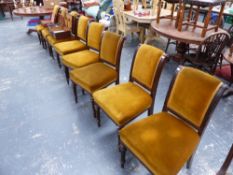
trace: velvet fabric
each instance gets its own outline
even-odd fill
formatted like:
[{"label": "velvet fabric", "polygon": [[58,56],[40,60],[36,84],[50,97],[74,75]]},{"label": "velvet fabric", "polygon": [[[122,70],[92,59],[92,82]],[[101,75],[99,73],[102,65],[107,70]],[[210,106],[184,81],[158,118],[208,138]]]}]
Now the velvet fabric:
[{"label": "velvet fabric", "polygon": [[87,44],[90,47],[99,51],[100,49],[100,45],[101,41],[102,33],[104,29],[104,25],[100,23],[96,22],[92,22],[89,27],[88,33]]},{"label": "velvet fabric", "polygon": [[171,92],[170,97],[168,100],[167,106],[178,114],[182,116],[194,124],[199,127],[200,126],[212,100],[222,84],[220,80],[202,71],[192,68],[184,67],[178,75],[175,82]]},{"label": "velvet fabric", "polygon": [[108,66],[102,63],[98,62],[99,63],[94,63],[83,67],[74,69],[75,70],[70,71],[70,79],[76,84],[77,84],[87,91],[91,94],[95,91],[99,89],[103,88],[107,85],[111,84],[112,82],[116,81],[117,77],[117,71]]},{"label": "velvet fabric", "polygon": [[84,50],[82,51],[81,51],[65,55],[62,58],[62,62],[65,66],[73,69],[76,68],[88,65],[89,64],[97,62],[99,59],[99,54],[93,51],[89,50]]},{"label": "velvet fabric", "polygon": [[163,51],[159,49],[149,45],[143,44],[138,51],[136,55],[136,56],[132,72],[132,77],[142,84],[146,86],[147,88],[151,89],[154,82],[154,78],[157,71],[158,65],[161,59],[161,57],[164,53]]},{"label": "velvet fabric", "polygon": [[78,19],[77,32],[77,36],[81,39],[85,41],[87,40],[87,28],[89,20],[89,18],[85,16],[80,16],[79,21]]},{"label": "velvet fabric", "polygon": [[117,54],[116,52],[120,49],[117,49],[121,46],[119,45],[120,43],[119,41],[121,37],[118,35],[114,33],[106,31],[103,36],[101,43],[101,45],[100,58],[114,65],[116,65],[117,59]]},{"label": "velvet fabric", "polygon": [[118,126],[121,126],[125,124],[143,112],[151,106],[152,100],[151,96],[143,89],[137,85],[130,82],[126,83],[124,83],[116,86],[99,90],[93,93],[93,96],[94,100],[107,114]]},{"label": "velvet fabric", "polygon": [[64,55],[74,52],[82,50],[87,49],[87,48],[86,44],[78,40],[75,40],[71,41],[61,42],[54,45],[54,48],[59,55]]},{"label": "velvet fabric", "polygon": [[176,175],[190,157],[195,150],[200,140],[199,136],[193,129],[189,127],[178,119],[174,117],[168,113],[163,112],[148,117],[127,126],[123,128],[119,131],[120,138],[122,143],[135,155],[141,160],[144,165],[149,168],[152,173],[158,175]]}]

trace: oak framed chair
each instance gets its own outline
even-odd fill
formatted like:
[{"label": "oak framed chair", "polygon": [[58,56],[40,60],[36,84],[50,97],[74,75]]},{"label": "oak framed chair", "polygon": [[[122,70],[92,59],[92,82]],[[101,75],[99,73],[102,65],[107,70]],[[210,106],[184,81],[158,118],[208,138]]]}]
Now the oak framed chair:
[{"label": "oak framed chair", "polygon": [[89,18],[83,15],[79,17],[78,20],[76,28],[76,39],[71,41],[60,42],[55,44],[54,43],[54,48],[56,53],[57,59],[60,60],[60,56],[61,57],[65,55],[70,53],[75,52],[82,50],[87,49],[87,44],[86,46],[87,40],[87,31],[89,20]]},{"label": "oak framed chair", "polygon": [[104,29],[104,25],[97,22],[92,22],[88,24],[87,43],[87,49],[79,51],[64,55],[61,60],[64,67],[67,83],[69,84],[69,69],[79,68],[96,62],[99,61],[99,54],[101,42],[102,34]]},{"label": "oak framed chair", "polygon": [[77,85],[81,87],[82,89],[90,94],[91,98],[94,115],[95,117],[95,108],[93,99],[92,94],[97,90],[102,89],[108,86],[113,83],[119,84],[120,61],[122,49],[124,42],[125,38],[119,35],[108,31],[104,31],[101,43],[100,56],[99,61],[95,63],[79,68],[73,69],[70,73],[70,78],[72,82],[73,86],[73,90],[76,104],[78,101],[78,99],[76,87]]},{"label": "oak framed chair", "polygon": [[126,150],[128,150],[153,174],[176,175],[187,161],[187,168],[190,168],[191,164],[192,158],[213,112],[226,88],[224,84],[217,78],[209,74],[195,68],[179,66],[175,75],[174,76],[169,88],[162,112],[153,115],[126,126],[119,131],[121,159],[121,167],[124,167]]},{"label": "oak framed chair", "polygon": [[94,102],[97,107],[96,112],[96,117],[99,128],[101,124],[100,117],[100,108],[105,112],[110,119],[120,128],[122,127],[134,119],[147,110],[149,115],[153,113],[154,103],[157,88],[162,69],[164,65],[165,61],[164,52],[157,48],[144,44],[142,44],[136,51],[132,62],[130,74],[128,83],[124,83],[111,87],[99,90],[93,93]]}]

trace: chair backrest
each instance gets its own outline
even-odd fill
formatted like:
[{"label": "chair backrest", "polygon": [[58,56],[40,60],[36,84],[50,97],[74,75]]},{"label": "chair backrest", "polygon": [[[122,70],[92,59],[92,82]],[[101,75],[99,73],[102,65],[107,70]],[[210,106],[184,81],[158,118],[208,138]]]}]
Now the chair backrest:
[{"label": "chair backrest", "polygon": [[76,22],[76,18],[78,15],[79,14],[75,11],[73,11],[69,13],[66,15],[65,21],[67,21],[65,23],[67,28],[75,35],[76,31],[75,33]]},{"label": "chair backrest", "polygon": [[53,11],[51,17],[51,22],[53,23],[57,23],[59,10],[61,8],[57,5],[54,5]]},{"label": "chair backrest", "polygon": [[[121,53],[123,45],[125,39],[119,35],[112,32],[106,31],[103,34],[102,40],[101,43],[100,56],[100,60],[106,63],[112,65],[117,71],[119,75],[119,68]],[[119,76],[118,77],[119,79]]]},{"label": "chair backrest", "polygon": [[97,51],[101,50],[100,49],[101,40],[103,29],[104,31],[104,25],[100,23],[96,22],[91,22],[89,25],[88,29],[87,40],[87,45],[88,47]]},{"label": "chair backrest", "polygon": [[84,17],[83,15],[79,17],[77,25],[77,37],[82,40],[85,41],[87,40],[87,31],[89,20],[89,18],[85,16]]},{"label": "chair backrest", "polygon": [[201,55],[201,58],[206,60],[202,60],[202,61],[210,64],[211,65],[211,69],[210,72],[212,72],[215,70],[220,58],[222,51],[228,42],[229,36],[227,32],[217,32],[207,37],[201,44],[198,51],[197,58]]},{"label": "chair backrest", "polygon": [[118,31],[124,32],[125,30],[125,24],[126,20],[123,12],[124,10],[124,1],[120,0],[113,0],[113,8],[114,14],[116,21],[116,26]]},{"label": "chair backrest", "polygon": [[60,7],[59,15],[58,19],[58,23],[62,26],[67,26],[66,18],[68,13],[68,9],[64,7]]},{"label": "chair backrest", "polygon": [[201,135],[206,126],[213,111],[224,91],[224,88],[222,88],[223,83],[215,77],[209,74],[197,69],[189,67],[184,67],[180,66],[177,70],[176,74],[173,79],[170,86],[166,99],[164,104],[163,111],[167,111],[183,121],[188,125],[193,128]]},{"label": "chair backrest", "polygon": [[130,81],[134,82],[135,81],[136,82],[148,90],[152,92],[156,89],[157,85],[165,59],[163,55],[165,55],[163,51],[155,47],[144,44],[142,44],[135,53],[130,75]]}]

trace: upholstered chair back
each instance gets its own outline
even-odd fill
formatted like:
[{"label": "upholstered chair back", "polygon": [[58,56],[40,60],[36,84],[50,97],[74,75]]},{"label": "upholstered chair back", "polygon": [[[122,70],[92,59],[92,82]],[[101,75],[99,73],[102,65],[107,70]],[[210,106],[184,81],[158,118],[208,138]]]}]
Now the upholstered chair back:
[{"label": "upholstered chair back", "polygon": [[100,23],[96,22],[91,22],[88,29],[87,43],[88,47],[94,49],[98,51],[100,50],[100,46],[102,35],[102,33],[104,29],[104,25]]},{"label": "upholstered chair back", "polygon": [[87,39],[87,30],[88,26],[89,18],[85,16],[80,16],[77,24],[77,35],[81,40],[86,41]]},{"label": "upholstered chair back", "polygon": [[108,63],[109,63],[114,66],[117,66],[119,63],[120,56],[121,54],[122,46],[124,38],[117,34],[112,32],[107,31],[105,32],[104,32],[101,43],[100,56],[101,60],[103,60]]},{"label": "upholstered chair back", "polygon": [[53,11],[51,17],[51,22],[53,23],[57,23],[58,18],[58,14],[60,7],[57,5],[55,5],[53,9]]},{"label": "upholstered chair back", "polygon": [[131,74],[131,79],[135,80],[136,81],[140,84],[147,88],[147,89],[152,90],[155,80],[155,75],[157,75],[158,66],[160,63],[162,55],[163,57],[164,52],[161,50],[152,46],[147,45],[143,44],[144,45],[141,45],[135,56],[134,62]]},{"label": "upholstered chair back", "polygon": [[181,67],[181,69],[176,76],[174,80],[174,84],[171,86],[166,100],[164,109],[166,109],[171,112],[180,117],[195,127],[198,128],[202,127],[203,122],[206,115],[210,115],[210,108],[213,101],[218,91],[222,85],[222,83],[219,79],[197,69],[192,68],[188,67]]}]

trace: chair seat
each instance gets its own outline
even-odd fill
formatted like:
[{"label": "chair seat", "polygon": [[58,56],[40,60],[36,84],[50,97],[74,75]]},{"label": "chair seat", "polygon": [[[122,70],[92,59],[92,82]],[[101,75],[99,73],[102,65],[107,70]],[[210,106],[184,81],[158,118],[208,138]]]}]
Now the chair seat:
[{"label": "chair seat", "polygon": [[152,100],[151,96],[144,90],[138,86],[130,82],[126,83],[125,83],[112,87],[97,91],[93,94],[94,99],[98,104],[108,115],[117,125],[121,126],[125,124],[138,115],[143,112],[151,106]]},{"label": "chair seat", "polygon": [[46,28],[42,25],[40,24],[35,27],[35,28],[37,32],[40,32],[44,29]]},{"label": "chair seat", "polygon": [[70,41],[58,43],[54,45],[54,47],[56,51],[59,55],[66,55],[66,54],[78,51],[83,50],[87,48],[86,44],[85,44],[82,42],[78,40],[72,40],[74,41]]},{"label": "chair seat", "polygon": [[98,61],[99,59],[99,54],[93,51],[89,50],[85,50],[77,52],[69,54],[68,54],[62,57],[62,62],[66,67],[73,68],[71,69],[77,68],[88,65],[92,63],[94,63]]},{"label": "chair seat", "polygon": [[44,28],[44,30],[43,28],[41,32],[43,37],[46,38],[49,34],[50,36],[50,33],[48,29],[49,28]]},{"label": "chair seat", "polygon": [[168,113],[162,112],[151,116],[127,126],[120,130],[120,138],[124,145],[129,148],[132,152],[137,157],[151,170],[153,174],[170,175],[176,175],[195,150],[200,140],[200,138],[196,132],[178,119],[172,116]]},{"label": "chair seat", "polygon": [[97,90],[105,87],[115,81],[116,81],[117,77],[117,71],[112,68],[104,64],[99,62],[100,63],[96,63],[90,64],[90,65],[75,69],[70,72],[70,77],[71,79],[74,83],[79,85],[87,91],[92,94],[93,92]]},{"label": "chair seat", "polygon": [[54,45],[62,42],[70,41],[71,39],[71,41],[75,39],[71,37],[70,37],[63,39],[57,39],[52,36],[53,35],[48,35],[47,38],[48,43],[52,46],[54,47]]}]

